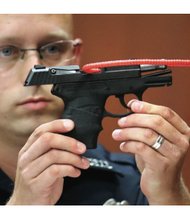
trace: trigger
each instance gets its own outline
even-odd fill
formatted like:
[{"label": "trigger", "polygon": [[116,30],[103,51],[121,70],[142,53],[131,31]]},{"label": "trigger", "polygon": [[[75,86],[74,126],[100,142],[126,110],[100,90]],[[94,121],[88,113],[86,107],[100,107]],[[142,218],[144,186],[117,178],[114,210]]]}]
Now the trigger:
[{"label": "trigger", "polygon": [[115,97],[119,99],[121,104],[122,104],[122,106],[130,110],[128,113],[122,114],[115,114],[108,112],[105,110],[104,113],[104,117],[107,116],[113,117],[114,118],[118,118],[125,117],[131,114],[133,114],[133,113],[130,108],[126,105],[124,98],[124,95],[115,95]]},{"label": "trigger", "polygon": [[119,102],[123,105],[122,106],[128,109],[130,109],[126,104],[125,102],[124,95],[119,95],[115,96],[121,101]]}]

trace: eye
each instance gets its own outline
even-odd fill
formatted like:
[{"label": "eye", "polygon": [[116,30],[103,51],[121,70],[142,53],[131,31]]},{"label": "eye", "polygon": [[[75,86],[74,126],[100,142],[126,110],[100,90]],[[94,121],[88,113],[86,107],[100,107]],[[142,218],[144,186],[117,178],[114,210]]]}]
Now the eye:
[{"label": "eye", "polygon": [[9,57],[13,57],[18,54],[18,48],[17,48],[13,46],[3,46],[5,47],[0,47],[0,55],[3,59],[3,57],[8,58]]},{"label": "eye", "polygon": [[60,52],[60,45],[58,44],[54,44],[47,46],[44,48],[44,52],[48,53],[49,54],[55,54]]},{"label": "eye", "polygon": [[70,42],[65,41],[61,42],[57,42],[46,45],[42,47],[41,46],[41,51],[44,55],[55,56],[60,56],[65,55],[68,51],[72,49],[72,43]]}]

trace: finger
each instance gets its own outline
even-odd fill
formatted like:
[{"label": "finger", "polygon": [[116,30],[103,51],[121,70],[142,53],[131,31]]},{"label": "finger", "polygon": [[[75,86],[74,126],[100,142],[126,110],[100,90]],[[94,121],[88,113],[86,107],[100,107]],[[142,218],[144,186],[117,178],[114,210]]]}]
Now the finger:
[{"label": "finger", "polygon": [[54,150],[56,149],[49,151],[45,154],[33,161],[27,166],[23,166],[24,168],[22,172],[23,175],[28,179],[37,177],[39,175],[47,169],[54,164],[66,165],[70,165],[74,167],[82,169],[86,169],[89,167],[89,163],[88,159],[74,154],[69,152],[58,150]]},{"label": "finger", "polygon": [[54,164],[52,165],[38,176],[37,177],[33,179],[33,181],[40,182],[39,184],[41,184],[43,186],[51,186],[54,182],[55,184],[56,179],[66,177],[79,177],[81,173],[80,169],[77,168],[70,165],[66,165]]},{"label": "finger", "polygon": [[155,169],[162,171],[164,165],[168,164],[168,159],[157,152],[145,144],[141,142],[129,141],[122,143],[120,146],[121,151],[134,154],[140,156],[144,162],[145,166],[153,170]]},{"label": "finger", "polygon": [[140,114],[136,113],[138,114],[132,114],[129,116],[122,118],[118,121],[119,126],[123,128],[128,127],[135,127],[148,128],[155,131],[157,133],[162,135],[166,139],[170,142],[178,146],[179,146],[187,148],[189,144],[189,142],[188,137],[182,134],[171,124],[159,115],[145,114]]},{"label": "finger", "polygon": [[30,146],[31,145],[43,134],[47,132],[60,133],[64,133],[69,131],[73,129],[74,125],[73,121],[68,119],[59,119],[51,122],[46,123],[41,125],[37,128],[35,130],[31,135],[28,140],[24,147],[22,148],[21,152],[23,152],[27,150]]},{"label": "finger", "polygon": [[71,152],[75,154],[81,154],[85,152],[86,148],[86,146],[82,143],[73,138],[59,134],[50,133],[46,133],[42,135],[30,146],[30,147],[28,150],[21,154],[19,154],[19,160],[21,165],[22,163],[22,166],[27,166],[27,164],[44,154],[49,151],[53,149],[61,150]]},{"label": "finger", "polygon": [[170,159],[171,162],[172,160],[174,164],[176,163],[183,158],[184,158],[185,152],[186,151],[182,149],[184,148],[179,148],[179,147],[171,143],[166,140],[164,140],[160,147],[157,149],[155,150],[160,153],[164,156]]},{"label": "finger", "polygon": [[182,133],[184,134],[188,134],[190,133],[190,129],[186,122],[175,112],[169,108],[164,106],[149,104],[151,103],[144,102],[137,100],[131,100],[128,104],[132,111],[137,113],[156,114],[161,116],[162,117],[174,126],[178,130]]},{"label": "finger", "polygon": [[127,128],[119,129],[114,130],[112,134],[113,138],[118,141],[128,141],[132,140],[136,141],[143,142],[146,144],[151,146],[155,141],[155,140],[158,136],[158,134],[154,131],[150,129],[146,128],[132,127],[131,128]]},{"label": "finger", "polygon": [[[159,135],[154,131],[150,129],[146,128],[127,128],[123,129],[119,129],[115,130],[112,134],[113,138],[118,141],[124,141],[126,142],[130,141],[141,142],[148,146],[152,148]],[[184,148],[179,148],[175,145],[166,140],[164,140],[161,146],[157,151],[158,152],[164,156],[172,160],[176,160],[182,153],[185,153],[181,150]]]}]

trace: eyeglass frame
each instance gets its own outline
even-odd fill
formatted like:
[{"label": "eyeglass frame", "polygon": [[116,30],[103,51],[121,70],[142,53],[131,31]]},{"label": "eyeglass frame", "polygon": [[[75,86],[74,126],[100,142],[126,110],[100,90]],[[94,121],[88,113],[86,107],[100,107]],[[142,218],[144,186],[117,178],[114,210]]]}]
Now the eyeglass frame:
[{"label": "eyeglass frame", "polygon": [[[73,48],[77,48],[77,47],[82,45],[82,40],[79,38],[77,38],[73,40],[60,40],[49,43],[44,45],[37,48],[20,48],[16,46],[11,46],[14,47],[17,49],[18,49],[19,53],[21,53],[19,57],[18,55],[17,61],[19,59],[24,59],[25,53],[28,51],[37,51],[39,55],[40,59],[44,59],[43,55],[42,54],[43,48],[45,48],[49,46],[57,43],[70,42],[72,43]],[[76,56],[71,57],[73,58],[67,59],[64,61],[69,61],[73,59]],[[76,51],[76,54],[78,54],[78,51]]]}]

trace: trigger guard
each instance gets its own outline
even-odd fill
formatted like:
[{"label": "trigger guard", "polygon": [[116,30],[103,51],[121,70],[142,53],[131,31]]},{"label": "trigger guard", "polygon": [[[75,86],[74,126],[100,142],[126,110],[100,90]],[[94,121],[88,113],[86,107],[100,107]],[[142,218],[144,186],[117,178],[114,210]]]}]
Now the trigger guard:
[{"label": "trigger guard", "polygon": [[115,114],[105,111],[104,113],[104,117],[108,116],[114,118],[119,118],[128,116],[134,113],[134,112],[131,111],[125,114]]},{"label": "trigger guard", "polygon": [[122,106],[129,109],[126,103],[125,102],[124,95],[117,95],[114,97],[118,98]]}]

